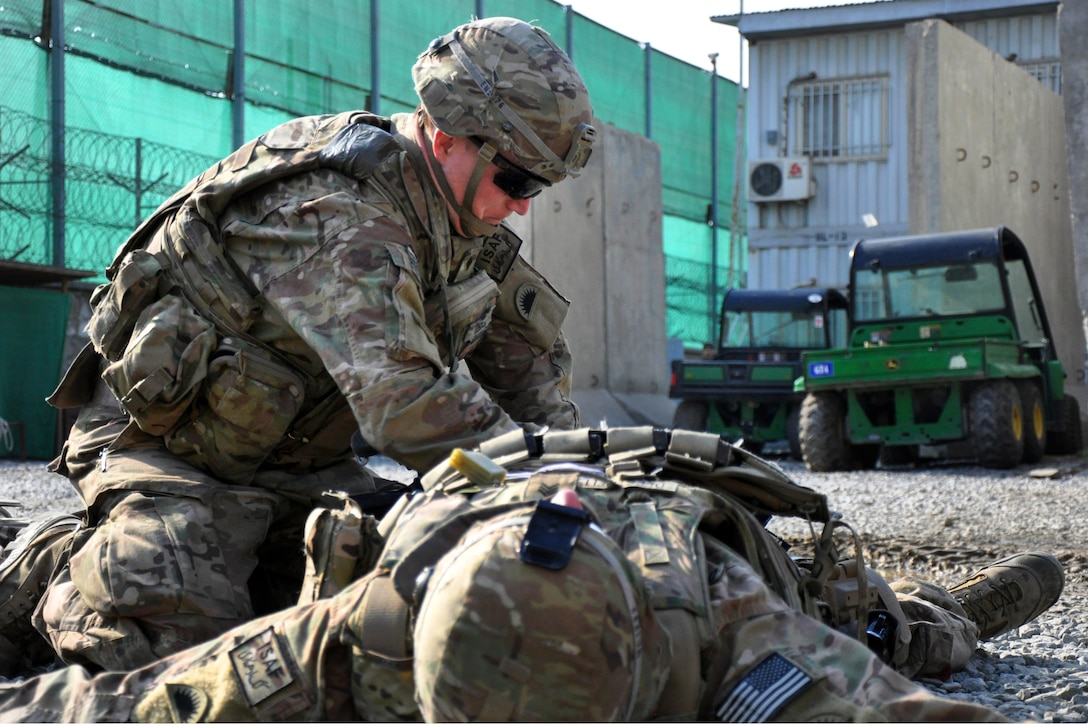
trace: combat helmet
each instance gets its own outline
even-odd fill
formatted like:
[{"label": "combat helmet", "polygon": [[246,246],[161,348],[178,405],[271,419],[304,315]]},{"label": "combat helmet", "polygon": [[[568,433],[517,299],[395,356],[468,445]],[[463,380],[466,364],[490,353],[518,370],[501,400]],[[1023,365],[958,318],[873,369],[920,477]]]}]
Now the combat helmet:
[{"label": "combat helmet", "polygon": [[[432,41],[413,66],[413,81],[423,109],[437,128],[450,136],[473,138],[480,150],[472,193],[483,169],[493,160],[501,167],[511,161],[511,174],[524,174],[521,185],[512,196],[525,199],[568,176],[577,176],[589,159],[596,136],[591,105],[585,84],[572,62],[543,29],[511,17],[490,17],[467,23]],[[467,193],[461,209],[462,219],[471,207],[471,194]],[[455,203],[445,187],[448,202]],[[469,221],[481,225],[470,213]]]},{"label": "combat helmet", "polygon": [[585,511],[542,501],[474,524],[453,548],[440,559],[427,579],[414,628],[414,676],[419,705],[426,721],[626,721],[646,719],[653,711],[668,675],[670,649],[668,638],[655,619],[644,586],[635,569],[612,540],[588,520]]}]

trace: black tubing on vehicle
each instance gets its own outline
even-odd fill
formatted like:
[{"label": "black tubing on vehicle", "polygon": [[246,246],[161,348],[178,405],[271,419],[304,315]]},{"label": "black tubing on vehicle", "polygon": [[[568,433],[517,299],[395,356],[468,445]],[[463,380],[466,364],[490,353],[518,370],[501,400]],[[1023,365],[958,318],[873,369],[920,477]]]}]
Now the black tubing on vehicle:
[{"label": "black tubing on vehicle", "polygon": [[918,445],[884,445],[881,449],[879,460],[881,465],[888,467],[906,466],[915,463],[918,457]]},{"label": "black tubing on vehicle", "polygon": [[802,460],[803,456],[801,450],[799,429],[800,425],[800,405],[795,404],[791,404],[787,412],[787,437],[789,444],[789,448],[791,457],[796,460]]},{"label": "black tubing on vehicle", "polygon": [[701,401],[683,400],[678,406],[674,414],[673,427],[700,432],[706,431],[708,420],[708,403]]},{"label": "black tubing on vehicle", "polygon": [[747,439],[741,438],[738,442],[743,449],[752,453],[758,456],[761,454],[766,443],[762,441],[752,441]]},{"label": "black tubing on vehicle", "polygon": [[1047,440],[1047,452],[1052,454],[1061,455],[1075,454],[1080,452],[1083,448],[1080,408],[1078,401],[1072,396],[1067,394],[1057,402],[1057,416],[1061,425],[1060,429],[1052,429]]},{"label": "black tubing on vehicle", "polygon": [[808,393],[802,403],[799,422],[799,442],[804,462],[810,470],[818,472],[845,470],[851,466],[851,449],[845,437],[845,401],[841,395],[832,392],[821,391]]},{"label": "black tubing on vehicle", "polygon": [[1014,384],[1008,380],[993,380],[980,383],[971,391],[968,403],[969,438],[979,465],[988,468],[1009,468],[1018,464],[1022,459],[1024,448],[1024,417],[1019,394]]},{"label": "black tubing on vehicle", "polygon": [[855,444],[850,446],[850,467],[854,469],[871,469],[875,467],[880,455],[882,444]]},{"label": "black tubing on vehicle", "polygon": [[1024,380],[1017,384],[1019,391],[1024,424],[1024,441],[1022,461],[1026,463],[1035,463],[1041,460],[1046,450],[1047,443],[1046,415],[1041,391],[1036,383],[1031,380]]}]

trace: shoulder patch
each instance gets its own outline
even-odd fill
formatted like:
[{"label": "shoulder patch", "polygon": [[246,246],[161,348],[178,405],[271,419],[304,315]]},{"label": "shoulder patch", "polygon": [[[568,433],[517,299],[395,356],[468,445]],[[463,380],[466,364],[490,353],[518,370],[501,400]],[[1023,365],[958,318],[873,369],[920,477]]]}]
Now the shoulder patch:
[{"label": "shoulder patch", "polygon": [[763,722],[771,720],[777,713],[812,683],[812,678],[799,667],[777,653],[772,653],[746,674],[721,701],[715,705],[714,714],[722,722]]},{"label": "shoulder patch", "polygon": [[177,684],[166,684],[167,701],[174,723],[195,723],[204,721],[210,699],[204,691],[192,686]]},{"label": "shoulder patch", "polygon": [[532,284],[523,284],[515,293],[516,310],[523,319],[530,320],[537,299],[540,294],[540,289],[536,286]]},{"label": "shoulder patch", "polygon": [[249,705],[253,707],[294,683],[291,667],[282,650],[272,627],[244,641],[230,651],[230,658],[241,687]]}]

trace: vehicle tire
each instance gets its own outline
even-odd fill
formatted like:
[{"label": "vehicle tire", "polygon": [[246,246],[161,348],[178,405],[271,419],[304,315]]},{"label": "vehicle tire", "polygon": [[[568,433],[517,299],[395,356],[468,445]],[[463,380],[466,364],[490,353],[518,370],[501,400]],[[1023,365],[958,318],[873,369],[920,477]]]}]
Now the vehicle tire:
[{"label": "vehicle tire", "polygon": [[1040,389],[1034,381],[1021,381],[1018,385],[1024,419],[1024,444],[1022,461],[1026,463],[1035,463],[1041,460],[1046,450],[1047,443],[1046,414]]},{"label": "vehicle tire", "polygon": [[968,405],[969,432],[968,437],[979,465],[988,468],[1009,468],[1018,464],[1023,457],[1024,445],[1024,417],[1019,394],[1014,384],[1008,380],[993,380],[978,384],[970,393]]},{"label": "vehicle tire", "polygon": [[787,414],[787,437],[791,457],[796,460],[802,460],[802,455],[799,432],[800,422],[800,405],[794,404],[789,407]]},{"label": "vehicle tire", "polygon": [[708,421],[708,403],[700,401],[683,400],[678,406],[674,414],[673,427],[699,432],[705,432]]},{"label": "vehicle tire", "polygon": [[841,395],[833,392],[820,391],[807,394],[801,406],[799,422],[799,442],[804,462],[809,469],[816,472],[825,472],[849,469],[851,462],[851,451],[845,437],[845,401]]},{"label": "vehicle tire", "polygon": [[1051,431],[1047,441],[1047,452],[1052,454],[1061,455],[1075,454],[1080,453],[1083,448],[1080,406],[1076,398],[1070,395],[1066,395],[1056,403],[1058,407],[1057,416],[1062,428]]}]

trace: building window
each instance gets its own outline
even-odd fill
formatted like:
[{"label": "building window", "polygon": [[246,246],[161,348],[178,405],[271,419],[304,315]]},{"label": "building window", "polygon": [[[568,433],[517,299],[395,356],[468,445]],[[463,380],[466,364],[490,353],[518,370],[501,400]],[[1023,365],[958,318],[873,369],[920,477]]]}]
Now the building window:
[{"label": "building window", "polygon": [[790,149],[793,154],[807,155],[815,161],[848,161],[886,158],[888,146],[888,76],[874,76],[858,78],[802,81],[791,85],[787,94],[787,109],[789,124]]},{"label": "building window", "polygon": [[1034,77],[1044,86],[1057,94],[1061,95],[1061,65],[1059,60],[1041,60],[1040,61],[1019,63],[1018,65]]}]

